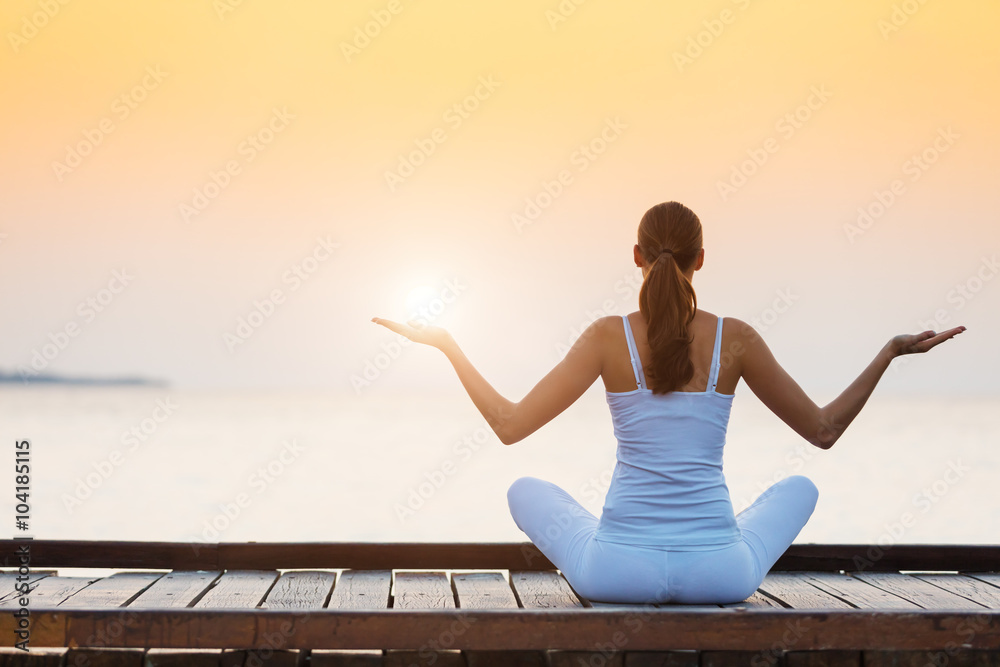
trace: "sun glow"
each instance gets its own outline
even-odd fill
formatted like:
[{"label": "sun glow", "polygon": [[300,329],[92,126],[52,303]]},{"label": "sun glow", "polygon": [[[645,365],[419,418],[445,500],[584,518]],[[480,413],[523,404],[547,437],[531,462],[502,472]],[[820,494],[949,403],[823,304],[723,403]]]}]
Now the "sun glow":
[{"label": "sun glow", "polygon": [[440,309],[434,305],[435,300],[438,299],[438,291],[429,285],[424,284],[416,286],[409,290],[405,300],[405,312],[407,319],[413,319],[430,322],[436,317],[431,311],[432,307],[436,310]]}]

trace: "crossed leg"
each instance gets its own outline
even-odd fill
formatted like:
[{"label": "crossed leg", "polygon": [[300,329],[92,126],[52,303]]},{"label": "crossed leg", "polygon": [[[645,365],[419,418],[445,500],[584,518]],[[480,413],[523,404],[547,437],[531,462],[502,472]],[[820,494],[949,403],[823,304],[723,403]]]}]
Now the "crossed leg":
[{"label": "crossed leg", "polygon": [[521,477],[508,490],[508,504],[515,523],[564,575],[580,594],[596,600],[628,602],[732,602],[745,599],[758,587],[766,574],[799,533],[813,512],[818,496],[816,486],[807,477],[796,475],[784,479],[771,486],[735,518],[743,536],[742,542],[713,551],[693,551],[657,549],[595,541],[598,519],[558,485],[533,477]]}]

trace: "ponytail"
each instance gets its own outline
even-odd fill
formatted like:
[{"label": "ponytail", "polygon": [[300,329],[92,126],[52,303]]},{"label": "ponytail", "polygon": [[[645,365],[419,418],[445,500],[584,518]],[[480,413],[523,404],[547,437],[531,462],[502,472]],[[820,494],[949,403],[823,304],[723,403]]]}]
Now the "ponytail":
[{"label": "ponytail", "polygon": [[648,386],[656,395],[678,390],[691,381],[694,375],[694,366],[690,358],[690,347],[693,341],[688,329],[697,311],[697,298],[692,285],[683,272],[692,266],[702,246],[701,224],[696,215],[686,207],[676,202],[669,202],[652,207],[643,217],[639,229],[639,243],[640,251],[649,268],[639,293],[639,309],[647,323],[647,338],[651,353],[650,364],[644,370]]}]

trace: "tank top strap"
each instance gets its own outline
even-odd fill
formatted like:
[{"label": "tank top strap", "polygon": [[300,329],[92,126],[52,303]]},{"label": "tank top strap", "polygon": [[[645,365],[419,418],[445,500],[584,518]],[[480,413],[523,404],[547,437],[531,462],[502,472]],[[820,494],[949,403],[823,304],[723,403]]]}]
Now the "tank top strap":
[{"label": "tank top strap", "polygon": [[718,318],[717,329],[711,364],[711,368],[708,386],[708,391],[715,391],[718,380],[720,368],[720,357],[723,321],[723,319],[720,315]]},{"label": "tank top strap", "polygon": [[646,387],[642,370],[639,356],[627,315],[622,316],[628,346],[630,359],[633,369],[638,388],[646,389]]}]

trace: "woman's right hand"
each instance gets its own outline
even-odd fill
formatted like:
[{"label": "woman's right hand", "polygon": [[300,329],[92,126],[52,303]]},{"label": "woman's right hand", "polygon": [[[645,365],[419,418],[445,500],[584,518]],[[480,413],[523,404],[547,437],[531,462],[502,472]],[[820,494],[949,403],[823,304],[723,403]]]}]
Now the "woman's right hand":
[{"label": "woman's right hand", "polygon": [[907,354],[922,353],[966,330],[965,326],[959,326],[939,333],[929,330],[916,334],[905,334],[896,336],[891,339],[891,345],[896,357]]}]

